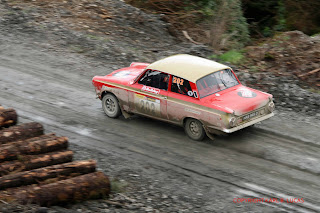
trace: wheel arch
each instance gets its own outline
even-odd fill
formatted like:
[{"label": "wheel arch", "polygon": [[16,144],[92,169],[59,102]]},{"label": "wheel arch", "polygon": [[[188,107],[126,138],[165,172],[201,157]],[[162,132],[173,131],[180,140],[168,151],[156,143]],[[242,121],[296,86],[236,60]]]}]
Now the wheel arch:
[{"label": "wheel arch", "polygon": [[110,94],[114,96],[118,102],[118,103],[122,112],[123,108],[123,107],[122,103],[116,95],[112,92],[106,90],[101,93],[101,99],[100,97],[101,102],[102,100],[105,95]]},{"label": "wheel arch", "polygon": [[[107,115],[108,117],[115,118],[119,117],[122,113],[122,109],[120,103],[120,102],[117,96],[111,92],[107,91],[103,91],[103,93],[101,95],[102,106],[104,111]],[[104,97],[109,98],[105,96],[107,95],[112,99],[115,99],[112,101],[117,102],[115,108],[117,109],[115,114],[114,115],[112,114],[107,114],[111,112],[106,112],[109,111],[105,109],[105,105],[106,101],[103,99],[106,98]]]},{"label": "wheel arch", "polygon": [[[190,138],[193,140],[200,141],[204,139],[204,138],[207,134],[206,128],[201,120],[198,119],[194,117],[190,116],[189,117],[185,117],[183,120],[183,125],[185,132],[189,138]],[[189,124],[192,124],[190,123],[194,121],[199,124],[196,125],[201,129],[196,128],[195,130],[194,128],[194,124],[193,127],[187,125],[189,118],[190,120]]]},{"label": "wheel arch", "polygon": [[187,120],[190,119],[194,119],[199,121],[202,125],[203,127],[204,125],[204,123],[199,119],[195,117],[189,116],[185,117],[184,116],[182,123],[183,127],[184,127]]},{"label": "wheel arch", "polygon": [[102,100],[104,96],[108,94],[112,94],[117,100],[120,104],[118,97],[112,92],[106,90],[101,93],[101,98],[100,99]]},{"label": "wheel arch", "polygon": [[105,90],[105,91],[102,92],[100,96],[101,101],[105,95],[109,93],[113,94],[115,96],[114,94],[110,92]]}]

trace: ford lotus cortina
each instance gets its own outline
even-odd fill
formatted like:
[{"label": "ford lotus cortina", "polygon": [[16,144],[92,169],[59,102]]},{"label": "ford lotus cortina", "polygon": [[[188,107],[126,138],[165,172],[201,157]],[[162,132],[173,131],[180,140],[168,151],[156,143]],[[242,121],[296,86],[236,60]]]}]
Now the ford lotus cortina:
[{"label": "ford lotus cortina", "polygon": [[92,81],[98,98],[102,101],[102,107],[107,116],[112,118],[116,118],[122,114],[127,118],[134,114],[146,116],[157,119],[184,127],[186,133],[192,140],[202,140],[207,135],[212,139],[212,134],[231,133],[254,124],[261,121],[272,117],[275,106],[272,99],[272,95],[242,85],[231,68],[222,64],[206,59],[184,54],[167,57],[151,64],[145,63],[133,63],[128,67],[117,70],[105,76],[95,76]]}]

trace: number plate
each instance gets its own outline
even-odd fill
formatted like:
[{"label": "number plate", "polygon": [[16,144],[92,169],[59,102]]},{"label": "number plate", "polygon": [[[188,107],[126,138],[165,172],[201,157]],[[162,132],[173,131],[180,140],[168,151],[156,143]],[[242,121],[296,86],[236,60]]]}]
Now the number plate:
[{"label": "number plate", "polygon": [[250,119],[259,115],[259,111],[257,111],[252,113],[251,113],[242,117],[242,121],[246,121],[246,120]]}]

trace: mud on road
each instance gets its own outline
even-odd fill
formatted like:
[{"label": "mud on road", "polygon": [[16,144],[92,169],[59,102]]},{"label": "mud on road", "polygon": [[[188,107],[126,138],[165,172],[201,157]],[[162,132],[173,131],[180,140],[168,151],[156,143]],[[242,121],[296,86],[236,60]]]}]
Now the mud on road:
[{"label": "mud on road", "polygon": [[[145,118],[136,116],[131,119],[110,119],[103,114],[100,101],[96,99],[91,80],[94,75],[108,74],[120,66],[131,64],[131,58],[124,52],[117,54],[110,53],[107,58],[96,48],[87,52],[74,51],[66,42],[73,38],[73,42],[91,44],[89,38],[82,40],[86,34],[82,32],[64,29],[57,23],[53,24],[56,28],[50,28],[51,23],[45,28],[32,26],[33,18],[23,16],[22,21],[14,24],[7,18],[20,13],[1,5],[0,62],[0,103],[6,107],[14,107],[23,121],[36,121],[44,123],[46,131],[68,136],[77,159],[96,158],[101,169],[123,187],[123,191],[119,190],[109,198],[122,205],[112,205],[104,200],[90,201],[62,207],[52,207],[45,210],[51,212],[223,212],[320,212],[320,203],[318,196],[320,192],[320,162],[319,121],[311,116],[306,116],[284,109],[277,111],[275,117],[263,123],[236,133],[226,137],[217,137],[215,141],[207,139],[203,142],[195,142],[188,139],[181,128]],[[151,60],[177,52],[206,54],[206,47],[187,47],[174,41],[167,33],[168,40],[160,42],[162,46],[169,45],[166,51],[147,51],[153,48],[150,42],[143,43],[146,47],[138,51],[137,59]],[[234,203],[237,198],[263,198],[288,199],[303,198],[304,202],[282,202]],[[121,50],[128,50],[131,43],[126,40],[121,41],[115,36],[112,43],[101,49],[117,48]],[[38,208],[34,206],[10,206],[2,203],[0,210],[9,212],[16,211],[31,211]],[[100,45],[99,41],[94,41],[91,45]],[[122,5],[117,1],[110,1]]]}]

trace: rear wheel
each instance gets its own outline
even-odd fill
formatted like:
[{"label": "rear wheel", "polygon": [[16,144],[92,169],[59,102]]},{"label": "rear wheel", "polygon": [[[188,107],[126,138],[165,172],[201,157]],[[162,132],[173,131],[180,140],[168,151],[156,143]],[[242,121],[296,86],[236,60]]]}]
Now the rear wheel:
[{"label": "rear wheel", "polygon": [[102,99],[102,107],[106,115],[111,118],[116,118],[120,116],[121,114],[121,110],[117,99],[113,94],[107,93]]},{"label": "rear wheel", "polygon": [[205,136],[205,130],[204,130],[201,122],[195,119],[189,118],[186,122],[184,127],[185,129],[185,131],[188,136],[189,137],[194,140],[199,141],[203,140],[203,139]]}]

